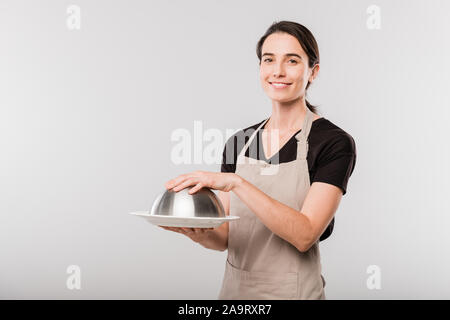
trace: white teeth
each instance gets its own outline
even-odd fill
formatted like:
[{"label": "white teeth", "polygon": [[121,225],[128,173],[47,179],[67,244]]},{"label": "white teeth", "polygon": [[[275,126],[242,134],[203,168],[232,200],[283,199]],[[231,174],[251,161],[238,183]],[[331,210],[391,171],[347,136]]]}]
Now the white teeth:
[{"label": "white teeth", "polygon": [[277,86],[281,86],[279,87],[286,86],[289,84],[284,84],[272,83],[272,85]]}]

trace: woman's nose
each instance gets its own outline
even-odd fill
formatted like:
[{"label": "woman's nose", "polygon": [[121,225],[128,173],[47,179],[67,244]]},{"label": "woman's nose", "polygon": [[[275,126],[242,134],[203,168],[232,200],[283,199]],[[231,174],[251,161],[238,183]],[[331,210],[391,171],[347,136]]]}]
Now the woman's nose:
[{"label": "woman's nose", "polygon": [[284,75],[284,70],[282,64],[277,64],[274,68],[273,72],[273,76],[275,77],[279,77],[280,75]]}]

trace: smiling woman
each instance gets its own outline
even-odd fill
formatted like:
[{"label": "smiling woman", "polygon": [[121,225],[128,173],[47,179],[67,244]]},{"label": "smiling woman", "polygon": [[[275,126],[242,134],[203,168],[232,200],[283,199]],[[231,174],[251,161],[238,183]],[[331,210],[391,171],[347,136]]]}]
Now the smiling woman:
[{"label": "smiling woman", "polygon": [[[277,86],[276,83],[283,83],[294,84],[296,88],[289,88],[291,94],[283,99],[297,98],[302,95],[306,95],[306,91],[317,75],[320,68],[319,64],[320,60],[318,45],[314,37],[308,29],[298,24],[282,21],[271,26],[263,37],[258,41],[256,51],[259,60],[260,68],[260,76],[263,87],[270,98],[271,94],[267,91],[268,87],[267,83],[271,85],[273,89],[283,89],[287,86]],[[279,50],[284,48],[287,42],[293,50],[286,53]],[[313,112],[316,113],[316,107],[312,105],[305,99],[306,106]],[[286,74],[280,78],[276,78],[280,72]]]},{"label": "smiling woman", "polygon": [[272,113],[269,117],[238,132],[228,139],[223,152],[223,161],[220,173],[200,171],[182,175],[168,182],[165,187],[180,190],[193,184],[192,193],[203,187],[219,190],[219,195],[227,214],[241,217],[232,223],[225,223],[215,230],[200,232],[196,230],[171,230],[183,233],[207,248],[218,250],[228,250],[225,272],[219,296],[220,299],[325,299],[325,280],[321,273],[319,242],[330,236],[334,225],[334,215],[347,188],[347,183],[356,163],[356,147],[352,136],[328,120],[316,114],[317,110],[306,99],[306,90],[319,74],[319,53],[317,44],[311,32],[301,24],[289,21],[280,21],[272,24],[257,44],[257,55],[259,59],[261,84],[272,104]]}]

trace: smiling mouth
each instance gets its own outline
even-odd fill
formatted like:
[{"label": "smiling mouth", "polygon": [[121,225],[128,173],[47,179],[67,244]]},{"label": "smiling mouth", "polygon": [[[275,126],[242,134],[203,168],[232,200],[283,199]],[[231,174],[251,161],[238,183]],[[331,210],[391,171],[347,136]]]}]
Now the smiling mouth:
[{"label": "smiling mouth", "polygon": [[289,85],[293,83],[291,83],[277,82],[268,82],[271,84],[280,84]]},{"label": "smiling mouth", "polygon": [[272,88],[273,87],[275,89],[282,89],[286,88],[290,85],[292,84],[290,83],[283,83],[273,82],[269,82]]}]

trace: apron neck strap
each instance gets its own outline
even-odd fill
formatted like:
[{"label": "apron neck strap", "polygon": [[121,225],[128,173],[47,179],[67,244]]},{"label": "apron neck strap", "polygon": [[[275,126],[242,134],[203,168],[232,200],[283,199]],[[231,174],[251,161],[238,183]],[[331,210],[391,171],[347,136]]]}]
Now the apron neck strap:
[{"label": "apron neck strap", "polygon": [[263,121],[261,125],[253,132],[248,141],[244,146],[240,152],[238,156],[239,157],[243,156],[245,154],[246,150],[249,146],[253,140],[257,133],[266,123],[269,119],[268,117],[267,119]]},{"label": "apron neck strap", "polygon": [[305,160],[307,159],[308,149],[308,142],[307,142],[310,130],[312,125],[313,119],[313,113],[307,107],[307,113],[304,120],[301,131],[295,136],[297,140],[297,154],[296,159],[299,160]]},{"label": "apron neck strap", "polygon": [[308,109],[310,108],[306,107],[306,111],[307,111],[302,125],[301,130],[295,137],[299,142],[301,141],[305,141],[306,143],[307,138],[308,138],[312,123],[313,115],[313,113]]},{"label": "apron neck strap", "polygon": [[[306,107],[306,111],[307,111],[303,122],[301,130],[295,137],[296,138],[298,142],[306,142],[311,128],[313,116],[313,113],[308,109],[310,108]],[[265,125],[270,118],[270,117],[266,119],[265,119],[252,134],[249,139],[240,152],[238,156],[238,157],[243,156],[259,130]],[[302,151],[298,150],[302,148],[297,148],[298,153]]]}]

